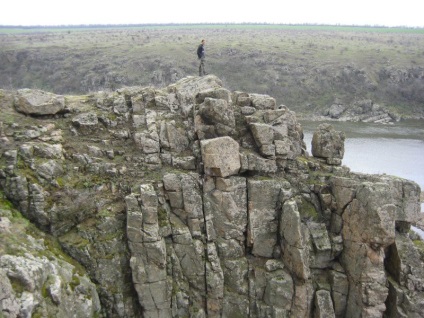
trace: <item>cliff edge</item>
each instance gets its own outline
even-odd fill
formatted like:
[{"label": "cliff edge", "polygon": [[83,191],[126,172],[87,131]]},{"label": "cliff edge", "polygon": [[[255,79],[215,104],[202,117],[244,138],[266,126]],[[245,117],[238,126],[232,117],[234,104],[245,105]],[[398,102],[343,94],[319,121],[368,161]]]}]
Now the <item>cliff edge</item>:
[{"label": "cliff edge", "polygon": [[[424,276],[422,242],[411,240],[410,227],[420,219],[420,187],[414,182],[390,176],[355,174],[342,164],[344,149],[344,134],[325,124],[320,125],[313,137],[311,157],[305,149],[302,128],[293,112],[270,96],[227,90],[219,78],[209,75],[204,77],[187,77],[165,88],[133,87],[81,96],[62,96],[37,90],[0,91],[0,189],[3,197],[0,218],[1,251],[0,310],[4,317],[30,317],[36,313],[60,313],[62,317],[74,317],[60,308],[74,299],[75,307],[89,317],[381,317],[424,317]],[[24,232],[29,236],[41,237],[34,245],[39,252],[47,249],[46,238],[60,244],[59,250],[38,263],[51,266],[49,274],[32,284],[25,280],[25,265],[36,257],[30,248],[18,253],[3,238],[18,237],[19,231],[12,231],[11,224],[19,224],[19,213],[38,227]],[[68,274],[59,275],[55,264],[68,268]],[[70,255],[79,265],[64,257],[60,253]]]}]

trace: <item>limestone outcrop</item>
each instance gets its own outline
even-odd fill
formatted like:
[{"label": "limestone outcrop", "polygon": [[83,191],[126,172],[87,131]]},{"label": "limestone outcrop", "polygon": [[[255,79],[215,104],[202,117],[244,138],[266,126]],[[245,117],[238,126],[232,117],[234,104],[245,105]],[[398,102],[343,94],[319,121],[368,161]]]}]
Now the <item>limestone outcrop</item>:
[{"label": "limestone outcrop", "polygon": [[[414,182],[390,176],[355,174],[343,165],[344,135],[328,125],[321,125],[314,135],[312,157],[305,149],[302,128],[293,112],[285,106],[278,106],[271,96],[227,90],[216,76],[210,75],[203,77],[187,77],[165,88],[129,87],[111,92],[100,92],[85,96],[65,98],[66,113],[22,115],[13,104],[15,92],[2,93],[0,180],[2,210],[17,208],[31,226],[24,236],[34,247],[16,251],[1,245],[0,311],[6,317],[60,314],[64,305],[83,317],[340,317],[423,317],[424,285],[422,242],[411,239],[409,228],[420,220],[420,188]],[[0,222],[1,239],[19,240],[18,231],[10,231],[11,213],[2,212]],[[61,246],[61,252],[45,255],[47,247],[42,241],[47,235]],[[78,272],[63,259],[65,253],[78,263]]]}]

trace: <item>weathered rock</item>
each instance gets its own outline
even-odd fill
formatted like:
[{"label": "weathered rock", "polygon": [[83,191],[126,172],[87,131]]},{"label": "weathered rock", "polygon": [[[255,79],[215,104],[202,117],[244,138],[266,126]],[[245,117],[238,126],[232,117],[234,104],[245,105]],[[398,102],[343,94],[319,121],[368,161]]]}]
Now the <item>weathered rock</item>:
[{"label": "weathered rock", "polygon": [[168,86],[167,91],[175,93],[181,105],[181,112],[183,116],[188,116],[193,109],[195,102],[195,96],[199,93],[206,90],[214,89],[218,89],[222,88],[222,81],[217,77],[213,75],[209,75],[201,77],[187,77],[180,80],[173,84]]},{"label": "weathered rock", "polygon": [[239,145],[236,141],[229,137],[221,137],[217,138],[211,139],[201,141],[201,148],[205,174],[212,176],[225,177],[232,175],[237,174],[240,168],[240,164]]},{"label": "weathered rock", "polygon": [[[185,151],[189,146],[189,140],[186,133],[186,129],[182,127],[178,127],[176,123],[171,121],[172,122],[162,122],[160,128],[160,139],[161,147],[170,151],[179,153]],[[159,148],[159,143],[157,143],[157,148]]]},{"label": "weathered rock", "polygon": [[63,174],[63,169],[62,164],[58,162],[55,160],[51,159],[43,163],[39,166],[37,167],[36,171],[39,176],[47,180],[52,180]]},{"label": "weathered rock", "polygon": [[366,99],[357,101],[351,104],[341,104],[338,100],[333,104],[323,113],[325,117],[329,117],[334,120],[342,121],[363,122],[368,122],[381,123],[385,124],[401,120],[399,115],[388,110],[387,108],[377,104],[375,104],[372,100]]},{"label": "weathered rock", "polygon": [[[391,316],[407,317],[418,317],[423,314],[424,305],[421,300],[423,295],[424,279],[423,261],[413,243],[409,240],[407,236],[403,234],[397,234],[394,243],[386,249],[385,267],[390,275],[388,280],[389,286],[389,292],[387,306],[387,311]],[[423,241],[419,241],[419,244]]]},{"label": "weathered rock", "polygon": [[348,279],[344,272],[343,268],[339,264],[335,269],[330,272],[330,283],[332,287],[331,295],[333,300],[334,306],[334,310],[336,317],[344,317],[345,313],[349,288],[349,284]]},{"label": "weathered rock", "polygon": [[272,278],[268,281],[265,289],[264,300],[266,304],[277,307],[282,307],[288,312],[291,308],[291,301],[294,297],[294,293],[293,278],[287,273],[281,270],[281,276],[277,276]]},{"label": "weathered rock", "polygon": [[252,248],[252,254],[258,256],[271,258],[278,241],[277,242],[278,224],[278,206],[281,204],[280,199],[280,193],[282,186],[281,182],[270,180],[258,181],[252,180],[248,180],[248,202],[249,212],[248,243]]},{"label": "weathered rock", "polygon": [[113,104],[113,112],[117,114],[124,114],[128,112],[129,110],[129,108],[126,101],[124,96],[123,95],[116,96],[118,97],[114,99]]},{"label": "weathered rock", "polygon": [[276,109],[276,103],[275,99],[267,95],[255,94],[250,94],[249,96],[253,107],[254,107],[258,110],[264,110],[269,109],[273,110]]},{"label": "weathered rock", "polygon": [[[266,124],[254,123],[250,125],[251,131],[257,146],[258,146],[261,154],[267,157],[271,157],[275,156],[276,152],[276,146],[272,143],[274,143],[274,130],[272,126]],[[282,153],[280,144],[279,153]]]},{"label": "weathered rock", "polygon": [[192,156],[188,156],[186,157],[172,157],[172,166],[179,169],[188,170],[195,170],[196,168],[196,158]]},{"label": "weathered rock", "polygon": [[338,104],[333,104],[329,109],[329,111],[328,112],[330,117],[336,119],[340,118],[343,113],[346,109],[346,107],[342,105]]},{"label": "weathered rock", "polygon": [[395,205],[391,204],[392,190],[383,183],[376,183],[372,184],[365,182],[356,188],[356,197],[347,205],[343,214],[343,229],[344,247],[342,255],[343,263],[350,281],[347,314],[379,316],[387,309],[384,303],[389,291],[386,285],[386,277],[384,269],[384,255],[383,250],[394,242],[395,236]]},{"label": "weathered rock", "polygon": [[93,131],[96,127],[98,123],[98,118],[95,112],[90,112],[88,113],[83,113],[75,116],[72,120],[72,124],[83,132],[84,132],[88,133]]},{"label": "weathered rock", "polygon": [[56,95],[51,93],[39,90],[27,89],[19,89],[15,98],[15,109],[19,112],[26,114],[35,116],[54,115],[61,112],[65,111],[65,100],[64,96],[60,95]]},{"label": "weathered rock", "polygon": [[216,178],[215,184],[216,188],[204,194],[204,207],[206,216],[213,224],[211,230],[212,233],[207,233],[211,239],[221,238],[226,240],[233,239],[237,240],[242,247],[244,243],[244,234],[246,231],[248,218],[247,217],[247,198],[246,179],[241,177],[231,177],[227,179],[221,178]]},{"label": "weathered rock", "polygon": [[170,288],[166,279],[166,252],[165,241],[160,237],[159,232],[158,215],[157,210],[158,206],[157,197],[153,188],[149,185],[142,185],[140,188],[140,207],[136,197],[132,195],[126,197],[127,211],[128,215],[127,220],[127,233],[132,256],[130,260],[130,264],[132,271],[134,287],[138,294],[138,298],[141,306],[145,309],[145,315],[148,317],[171,317],[170,294]]},{"label": "weathered rock", "polygon": [[231,96],[231,92],[228,90],[224,88],[212,88],[200,92],[195,96],[197,105],[198,104],[200,104],[204,102],[206,98],[220,99],[225,100],[230,105],[232,101]]},{"label": "weathered rock", "polygon": [[272,159],[267,159],[262,157],[257,154],[253,153],[248,153],[247,155],[241,154],[240,158],[241,162],[241,171],[251,171],[260,174],[264,174],[266,175],[275,173],[278,169],[276,161]]},{"label": "weathered rock", "polygon": [[34,146],[34,155],[42,158],[53,159],[63,159],[63,146],[60,144],[52,144],[40,143],[35,145]]},{"label": "weathered rock", "polygon": [[316,292],[315,297],[315,311],[314,318],[327,318],[336,317],[334,312],[333,305],[331,297],[330,292],[325,290],[320,290]]},{"label": "weathered rock", "polygon": [[[214,75],[189,77],[165,88],[132,87],[110,92],[93,93],[86,97],[67,96],[66,100],[73,115],[30,117],[17,113],[12,102],[2,106],[6,114],[13,114],[15,123],[0,120],[0,135],[7,139],[0,149],[0,250],[8,252],[10,244],[23,241],[32,242],[26,247],[0,256],[0,299],[1,316],[66,316],[71,311],[79,316],[160,317],[377,317],[385,316],[419,317],[423,311],[423,278],[420,242],[412,242],[408,231],[420,218],[420,189],[415,183],[388,175],[377,176],[351,173],[347,167],[337,167],[343,157],[343,135],[326,126],[319,130],[313,158],[306,155],[303,132],[294,112],[282,105],[277,108],[273,97],[237,91],[230,93]],[[64,251],[83,266],[96,286],[87,281],[83,270],[75,263],[69,264],[62,252],[48,253],[52,245],[42,243],[48,238],[8,209],[10,203],[39,228],[57,237]],[[365,102],[357,107],[380,115],[381,107]],[[101,298],[101,309],[94,292]],[[165,75],[157,71],[157,79]],[[18,231],[13,225],[18,220]]]},{"label": "weathered rock", "polygon": [[140,147],[143,152],[143,153],[148,154],[159,153],[160,149],[160,145],[159,136],[155,133],[149,134],[151,133],[136,133],[134,136],[134,140],[136,144]]},{"label": "weathered rock", "polygon": [[245,116],[248,121],[250,130],[252,134],[255,145],[258,149],[261,155],[268,158],[274,158],[276,155],[278,159],[294,159],[304,153],[305,146],[303,140],[303,133],[301,128],[298,124],[294,113],[288,110],[285,106],[281,106],[281,108],[273,110],[262,110],[255,112],[253,116]]},{"label": "weathered rock", "polygon": [[309,234],[306,225],[302,224],[301,221],[297,205],[295,200],[291,200],[284,203],[280,221],[281,227],[280,226],[281,247],[283,255],[283,260],[286,266],[299,278],[306,281],[310,276],[309,259],[308,242]]},{"label": "weathered rock", "polygon": [[336,165],[340,165],[344,155],[344,144],[345,136],[343,132],[339,132],[335,131],[333,127],[329,124],[321,124],[315,132],[314,131],[312,142],[312,152],[313,156],[320,158],[326,159],[327,163]]},{"label": "weathered rock", "polygon": [[311,235],[313,247],[313,259],[310,266],[313,267],[323,268],[327,268],[332,259],[332,247],[325,224],[319,223],[310,222],[306,224]]},{"label": "weathered rock", "polygon": [[206,309],[207,307],[208,316],[213,317],[220,317],[220,314],[222,311],[224,292],[224,275],[217,252],[216,247],[214,243],[209,243],[211,244],[207,244],[207,257],[208,261],[206,264],[206,278],[207,298],[206,296],[207,302]]},{"label": "weathered rock", "polygon": [[[76,315],[80,317],[92,317],[100,313],[100,304],[98,294],[95,286],[84,272],[81,267],[77,267],[66,261],[63,253],[54,246],[52,237],[47,237],[35,228],[30,228],[29,224],[22,224],[22,220],[11,215],[10,219],[0,212],[1,221],[7,220],[7,227],[0,226],[0,234],[3,238],[0,242],[0,248],[3,252],[0,258],[0,316],[9,317],[57,316],[66,317],[72,317]],[[37,239],[25,233],[27,232],[39,237]]]},{"label": "weathered rock", "polygon": [[231,105],[229,105],[227,101],[222,99],[215,99],[206,97],[203,102],[199,107],[199,114],[202,118],[206,124],[214,125],[216,134],[219,136],[224,136],[231,135],[235,127],[235,119],[233,110]]}]

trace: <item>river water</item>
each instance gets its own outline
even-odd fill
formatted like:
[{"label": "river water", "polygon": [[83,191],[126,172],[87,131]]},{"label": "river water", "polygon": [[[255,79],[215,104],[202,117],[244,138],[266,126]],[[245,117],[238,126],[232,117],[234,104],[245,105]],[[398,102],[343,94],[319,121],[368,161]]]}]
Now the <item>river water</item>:
[{"label": "river water", "polygon": [[[345,144],[345,152],[342,164],[349,167],[354,172],[359,172],[371,174],[386,174],[400,177],[414,181],[421,187],[421,191],[424,191],[424,121],[414,120],[408,120],[389,125],[365,123],[335,122],[329,122],[336,130],[345,132],[346,137]],[[304,140],[307,146],[308,151],[311,155],[311,142],[313,133],[321,122],[301,121],[305,136]],[[421,205],[421,211],[424,212],[424,202]]]}]

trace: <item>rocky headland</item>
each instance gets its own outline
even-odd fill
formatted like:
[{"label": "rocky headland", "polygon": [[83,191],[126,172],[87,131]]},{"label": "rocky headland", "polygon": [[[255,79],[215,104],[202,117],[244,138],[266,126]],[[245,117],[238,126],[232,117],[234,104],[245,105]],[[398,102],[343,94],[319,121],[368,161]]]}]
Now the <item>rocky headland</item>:
[{"label": "rocky headland", "polygon": [[420,188],[415,182],[395,177],[353,173],[342,164],[345,136],[327,124],[321,124],[313,136],[311,156],[305,149],[302,130],[295,113],[285,106],[279,106],[271,96],[227,90],[217,76],[188,77],[161,89],[150,87],[127,87],[111,92],[99,92],[81,96],[62,96],[35,90],[0,91],[0,238],[0,316],[7,317],[381,317],[424,317],[424,243],[411,234],[410,227],[420,221]]}]

